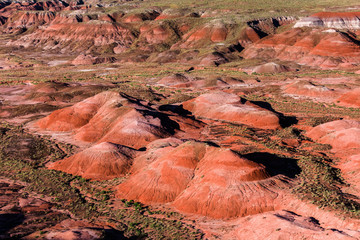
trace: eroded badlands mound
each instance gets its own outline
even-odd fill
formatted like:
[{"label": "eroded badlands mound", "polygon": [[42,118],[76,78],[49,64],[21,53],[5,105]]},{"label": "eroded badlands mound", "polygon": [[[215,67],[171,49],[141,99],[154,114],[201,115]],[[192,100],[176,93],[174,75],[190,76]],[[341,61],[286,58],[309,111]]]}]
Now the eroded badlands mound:
[{"label": "eroded badlands mound", "polygon": [[360,176],[358,173],[360,169],[359,161],[360,139],[360,122],[353,120],[339,120],[322,124],[316,127],[307,133],[308,136],[318,142],[332,145],[332,151],[338,156],[340,160],[336,165],[342,170],[343,176],[349,183],[351,183],[353,189],[349,190],[351,192],[360,190],[360,183],[359,185]]},{"label": "eroded badlands mound", "polygon": [[174,202],[174,206],[180,210],[191,213],[196,213],[217,218],[231,218],[264,212],[277,209],[276,203],[273,202],[279,195],[272,192],[272,187],[278,187],[282,185],[281,181],[274,179],[267,179],[269,175],[263,166],[259,164],[240,157],[230,150],[222,149],[210,148],[198,165],[198,169],[195,176],[187,188],[182,194],[178,196]]},{"label": "eroded badlands mound", "polygon": [[63,160],[53,163],[49,168],[62,171],[72,174],[81,176],[85,178],[100,180],[112,179],[120,176],[124,176],[129,170],[132,164],[132,159],[136,154],[136,150],[123,146],[107,142],[102,142],[72,156]]},{"label": "eroded badlands mound", "polygon": [[[360,173],[360,79],[359,6],[341,3],[331,8],[314,2],[317,7],[311,8],[303,1],[289,4],[283,9],[278,0],[268,1],[238,1],[240,8],[227,1],[193,2],[124,1],[5,1],[0,2],[0,141],[0,238],[27,239],[301,239],[360,239]],[[320,8],[327,12],[314,13]]]},{"label": "eroded badlands mound", "polygon": [[114,143],[139,148],[156,139],[173,135],[179,128],[179,124],[171,119],[166,115],[152,108],[145,103],[128,96],[122,95],[115,92],[110,91],[101,93],[69,107],[55,111],[44,119],[39,120],[36,124],[42,129],[56,131],[72,131],[76,139],[87,142],[104,142],[108,141]]},{"label": "eroded badlands mound", "polygon": [[359,18],[360,16],[360,12],[344,12],[340,13],[332,12],[320,12],[304,18],[297,22],[294,27],[323,27],[339,29],[348,29],[355,30],[360,29],[360,22]]},{"label": "eroded badlands mound", "polygon": [[356,88],[339,97],[336,102],[339,104],[346,106],[355,107],[360,107],[360,88]]},{"label": "eroded badlands mound", "polygon": [[274,194],[271,189],[286,184],[277,178],[271,178],[264,166],[241,157],[228,149],[223,149],[198,142],[179,142],[175,145],[168,144],[162,140],[157,140],[162,143],[159,147],[155,140],[147,151],[157,154],[149,161],[143,162],[144,156],[149,156],[148,152],[134,160],[134,166],[139,166],[138,160],[144,165],[139,169],[123,183],[117,187],[117,196],[121,198],[134,199],[144,203],[161,203],[174,202],[174,206],[179,210],[191,213],[196,213],[217,218],[232,218],[276,209],[275,199],[278,198],[278,194]]},{"label": "eroded badlands mound", "polygon": [[310,81],[302,80],[304,81],[298,81],[291,83],[288,85],[284,86],[284,94],[288,94],[291,96],[297,97],[301,97],[314,98],[319,99],[319,101],[332,101],[336,99],[339,96],[340,92],[339,90],[335,90],[330,88],[323,85],[317,84]]},{"label": "eroded badlands mound", "polygon": [[[74,138],[85,141],[96,142],[101,142],[70,157],[52,164],[50,168],[93,179],[109,179],[131,173],[130,177],[116,189],[118,198],[134,199],[144,203],[161,203],[174,202],[174,206],[181,211],[201,214],[217,218],[232,218],[277,209],[274,202],[278,195],[271,193],[273,187],[284,185],[281,180],[271,177],[262,165],[243,158],[230,150],[212,146],[205,143],[190,141],[185,142],[175,139],[153,140],[174,134],[179,125],[164,114],[159,112],[142,102],[127,96],[111,91],[106,91],[64,109],[59,109],[36,123],[42,129],[54,131],[73,131]],[[182,104],[185,109],[197,116],[218,120],[223,120],[268,129],[275,129],[280,128],[278,115],[268,110],[263,109],[251,103],[243,102],[237,95],[220,92],[206,94]],[[152,142],[146,148],[146,152],[136,151],[128,147],[144,147],[146,142]],[[248,202],[256,203],[247,206]],[[122,144],[127,146],[120,146],[115,144]],[[225,203],[222,199],[229,199]]]},{"label": "eroded badlands mound", "polygon": [[330,122],[320,125],[309,131],[307,135],[313,139],[319,142],[329,144],[333,146],[334,150],[357,148],[360,147],[359,137],[360,131],[360,122],[352,120],[337,120],[339,121]]},{"label": "eroded badlands mound", "polygon": [[194,99],[188,101],[182,104],[184,109],[188,110],[198,117],[221,120],[249,125],[253,127],[268,129],[275,129],[280,128],[279,119],[276,113],[270,111],[262,108],[252,103],[242,99],[238,96],[234,94],[230,94],[223,92],[217,92],[202,95]]},{"label": "eroded badlands mound", "polygon": [[325,69],[346,68],[355,67],[359,61],[360,55],[359,53],[360,47],[357,41],[357,37],[351,34],[334,30],[330,30],[305,28],[295,28],[290,30],[261,39],[243,51],[242,55],[246,58],[252,58],[277,59],[285,61],[293,61],[299,64],[301,64],[318,67]]},{"label": "eroded badlands mound", "polygon": [[[218,16],[214,19],[204,11],[192,11],[188,9],[152,8],[139,10],[135,14],[120,10],[104,11],[104,6],[94,6],[85,2],[78,2],[48,1],[25,4],[16,3],[6,4],[1,8],[0,15],[2,24],[1,31],[8,33],[15,33],[19,36],[7,42],[8,45],[29,48],[35,47],[41,49],[64,53],[99,54],[111,55],[106,58],[100,57],[96,59],[76,59],[73,64],[92,64],[96,62],[110,62],[117,58],[120,62],[146,61],[163,63],[167,62],[177,62],[195,64],[202,66],[216,66],[241,59],[240,56],[249,59],[275,59],[294,62],[324,69],[349,68],[356,66],[359,59],[358,31],[359,27],[358,12],[346,13],[337,13],[329,12],[319,13],[296,21],[295,17],[287,16],[254,20],[246,22],[246,28],[241,24]],[[290,70],[286,65],[272,70],[270,66],[266,65],[254,72],[281,72]],[[285,26],[287,30],[278,32],[277,29]],[[290,29],[286,26],[295,22],[294,28]],[[196,49],[208,49],[212,49],[203,53]],[[192,49],[195,51],[184,51],[184,49]]]}]

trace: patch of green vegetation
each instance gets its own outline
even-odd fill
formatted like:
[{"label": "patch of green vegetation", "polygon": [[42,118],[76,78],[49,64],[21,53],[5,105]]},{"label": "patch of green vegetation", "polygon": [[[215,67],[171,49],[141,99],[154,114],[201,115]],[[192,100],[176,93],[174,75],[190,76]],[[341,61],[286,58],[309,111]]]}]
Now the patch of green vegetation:
[{"label": "patch of green vegetation", "polygon": [[328,104],[319,102],[315,102],[310,100],[304,100],[300,101],[293,99],[280,99],[267,97],[263,97],[256,94],[250,94],[246,96],[248,100],[259,101],[263,101],[269,103],[275,111],[290,114],[294,113],[301,114],[305,114],[310,117],[314,115],[314,119],[310,120],[310,124],[316,124],[329,121],[332,119],[340,119],[347,116],[353,119],[360,119],[360,109],[356,108],[349,108],[338,106],[334,104]]},{"label": "patch of green vegetation", "polygon": [[250,136],[254,134],[254,133],[251,129],[244,125],[227,124],[225,127],[224,131],[227,130],[228,134],[230,134],[234,136]]},{"label": "patch of green vegetation", "polygon": [[155,92],[149,87],[148,87],[143,84],[136,82],[131,82],[127,83],[122,83],[118,84],[116,89],[114,90],[121,92],[125,94],[133,97],[151,102],[157,101],[161,100],[161,95],[160,95]]},{"label": "patch of green vegetation", "polygon": [[60,108],[57,106],[47,104],[39,103],[40,104],[35,104],[17,105],[15,106],[10,109],[9,108],[10,116],[11,117],[15,117],[22,116],[30,114],[34,114],[47,112],[51,112],[56,110]]},{"label": "patch of green vegetation", "polygon": [[337,120],[341,119],[340,118],[329,115],[325,115],[327,116],[313,117],[309,117],[311,118],[306,119],[306,123],[311,126],[313,127],[329,122]]},{"label": "patch of green vegetation", "polygon": [[195,96],[187,94],[182,94],[184,93],[175,92],[177,93],[172,94],[171,97],[164,99],[159,103],[164,104],[168,104],[181,103],[189,100],[194,98]]},{"label": "patch of green vegetation", "polygon": [[[3,176],[29,183],[30,183],[26,188],[27,190],[50,196],[58,199],[62,204],[57,207],[66,209],[81,217],[89,217],[94,214],[96,207],[86,202],[82,196],[78,193],[77,189],[70,186],[70,182],[75,178],[69,174],[50,170],[43,167],[45,163],[50,160],[55,160],[63,157],[67,155],[54,145],[38,137],[35,137],[30,134],[25,132],[21,127],[15,127],[2,123],[3,129],[0,139],[0,174]],[[30,153],[30,160],[26,160],[25,156]]]},{"label": "patch of green vegetation", "polygon": [[298,160],[298,164],[302,171],[301,172],[298,177],[299,183],[292,191],[300,197],[300,198],[309,200],[320,207],[324,207],[339,210],[353,217],[360,218],[360,204],[348,198],[341,190],[339,186],[344,185],[343,179],[341,177],[340,170],[333,168],[330,160],[322,157],[308,156],[303,156]]},{"label": "patch of green vegetation", "polygon": [[278,136],[280,138],[287,138],[291,139],[292,138],[298,138],[299,134],[300,136],[300,131],[298,129],[291,126],[282,129],[276,130],[274,133],[274,135]]}]

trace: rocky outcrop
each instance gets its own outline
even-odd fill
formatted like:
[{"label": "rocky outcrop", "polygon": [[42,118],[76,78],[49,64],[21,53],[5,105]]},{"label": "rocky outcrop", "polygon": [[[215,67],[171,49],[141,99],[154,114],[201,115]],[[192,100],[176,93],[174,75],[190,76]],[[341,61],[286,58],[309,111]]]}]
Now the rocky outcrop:
[{"label": "rocky outcrop", "polygon": [[353,30],[360,29],[360,12],[320,12],[315,14],[308,17],[303,18],[295,23],[294,28],[307,27],[318,27],[325,28],[346,29]]},{"label": "rocky outcrop", "polygon": [[277,28],[284,25],[293,23],[296,19],[296,18],[288,16],[285,16],[281,17],[276,17],[272,18],[258,19],[250,21],[247,22],[247,25],[251,28],[261,37],[263,37],[267,35],[275,34]]},{"label": "rocky outcrop", "polygon": [[269,60],[274,58],[286,61],[293,61],[299,64],[307,65],[317,67],[324,69],[349,68],[356,66],[360,60],[360,47],[355,37],[351,34],[334,31],[325,31],[318,29],[306,29],[296,28],[285,32],[266,37],[246,47],[242,54],[243,57],[248,59],[257,58]]},{"label": "rocky outcrop", "polygon": [[247,27],[242,31],[239,39],[239,43],[244,47],[261,39],[269,35],[272,35],[276,33],[276,29],[284,25],[293,23],[296,19],[293,17],[282,16],[284,17],[269,18],[252,20],[247,22]]}]

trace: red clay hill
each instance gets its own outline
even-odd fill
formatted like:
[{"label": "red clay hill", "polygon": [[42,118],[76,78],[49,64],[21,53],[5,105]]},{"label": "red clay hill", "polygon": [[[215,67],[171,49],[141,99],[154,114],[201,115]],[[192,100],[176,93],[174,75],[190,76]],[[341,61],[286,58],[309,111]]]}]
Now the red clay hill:
[{"label": "red clay hill", "polygon": [[360,169],[359,155],[360,145],[360,122],[353,120],[338,120],[319,125],[314,128],[307,133],[307,136],[320,143],[332,145],[332,152],[341,160],[337,163],[337,167],[342,171],[342,175],[352,186],[352,190],[350,190],[353,194],[357,194],[360,189],[360,176],[358,173]]},{"label": "red clay hill", "polygon": [[107,142],[102,142],[78,153],[70,157],[57,162],[53,163],[49,168],[66,172],[75,175],[79,175],[87,179],[104,180],[111,179],[125,175],[129,170],[132,164],[132,159],[136,154],[136,150],[123,146]]},{"label": "red clay hill", "polygon": [[111,91],[101,93],[69,107],[58,110],[54,112],[45,118],[41,119],[36,123],[41,129],[55,131],[72,131],[76,139],[87,142],[110,142],[120,144],[137,148],[142,147],[148,143],[159,138],[167,137],[173,135],[179,127],[179,124],[172,120],[165,114],[163,114],[136,99],[131,98]]},{"label": "red clay hill", "polygon": [[249,125],[253,127],[268,129],[275,129],[280,128],[279,118],[276,113],[270,111],[262,108],[252,103],[245,100],[243,101],[238,95],[222,92],[215,92],[202,95],[196,98],[183,103],[183,107],[194,114],[195,116],[203,118],[214,119]]},{"label": "red clay hill", "polygon": [[271,177],[267,172],[264,166],[241,157],[230,150],[211,146],[200,142],[188,141],[183,143],[179,142],[174,145],[174,139],[171,145],[162,140],[156,140],[161,142],[160,146],[154,142],[156,149],[151,146],[148,151],[158,153],[150,161],[144,162],[144,157],[134,159],[134,166],[140,166],[136,162],[140,160],[144,165],[140,168],[136,167],[136,172],[123,183],[118,186],[117,193],[118,198],[135,199],[144,203],[165,203],[172,202],[175,207],[181,211],[209,216],[216,218],[232,218],[277,209],[275,198],[279,197],[270,189],[285,185],[278,177]]},{"label": "red clay hill", "polygon": [[357,43],[356,36],[346,33],[333,30],[302,28],[295,28],[290,30],[263,38],[245,49],[242,53],[243,57],[249,59],[255,58],[268,59],[277,59],[285,61],[293,61],[299,64],[301,64],[318,67],[325,69],[348,68],[355,67],[360,59],[360,47]]}]

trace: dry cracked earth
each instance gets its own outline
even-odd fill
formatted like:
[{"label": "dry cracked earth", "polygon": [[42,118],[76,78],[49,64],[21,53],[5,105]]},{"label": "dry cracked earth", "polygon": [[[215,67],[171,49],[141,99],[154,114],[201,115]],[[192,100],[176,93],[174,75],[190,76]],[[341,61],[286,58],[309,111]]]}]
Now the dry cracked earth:
[{"label": "dry cracked earth", "polygon": [[297,1],[261,0],[185,1],[133,0],[120,1],[100,0],[32,0],[20,1],[0,0],[0,239],[250,239],[330,239],[360,239],[360,6],[357,1]]}]

